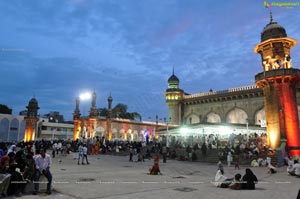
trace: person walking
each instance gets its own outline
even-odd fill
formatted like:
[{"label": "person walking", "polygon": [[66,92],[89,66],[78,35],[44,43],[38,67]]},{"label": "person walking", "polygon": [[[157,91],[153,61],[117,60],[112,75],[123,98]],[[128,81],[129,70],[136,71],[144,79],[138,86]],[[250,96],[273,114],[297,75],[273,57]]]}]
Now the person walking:
[{"label": "person walking", "polygon": [[86,159],[86,163],[89,164],[90,164],[87,157],[88,148],[87,147],[85,143],[83,146],[83,155],[82,162],[83,166],[85,163],[84,164],[84,159]]},{"label": "person walking", "polygon": [[164,163],[166,163],[167,157],[167,147],[164,145],[162,148],[163,162]]},{"label": "person walking", "polygon": [[227,159],[227,164],[229,168],[231,166],[232,158],[231,152],[228,152]]},{"label": "person walking", "polygon": [[52,162],[51,160],[51,156],[45,153],[44,149],[42,147],[40,150],[40,155],[37,156],[35,160],[36,166],[36,171],[34,179],[34,190],[33,194],[35,195],[38,193],[39,189],[39,180],[41,175],[43,175],[47,178],[48,182],[47,187],[47,194],[51,194],[51,187],[52,179],[52,175],[50,171],[50,167]]},{"label": "person walking", "polygon": [[80,142],[78,149],[78,166],[80,163],[79,164],[80,160],[81,158],[83,163],[83,147],[81,143]]}]

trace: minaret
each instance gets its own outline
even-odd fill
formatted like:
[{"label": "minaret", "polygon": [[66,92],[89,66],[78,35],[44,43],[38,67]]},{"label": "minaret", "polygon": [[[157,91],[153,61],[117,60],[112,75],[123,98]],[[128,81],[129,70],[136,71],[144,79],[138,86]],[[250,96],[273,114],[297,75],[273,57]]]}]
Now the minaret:
[{"label": "minaret", "polygon": [[110,93],[110,96],[108,98],[108,119],[112,119],[112,103],[113,99]]},{"label": "minaret", "polygon": [[91,105],[90,112],[89,116],[92,117],[96,117],[97,116],[96,103],[96,95],[95,90],[92,95],[92,100]]},{"label": "minaret", "polygon": [[96,131],[95,132],[96,126],[96,119],[97,115],[96,104],[96,96],[95,89],[92,95],[92,99],[90,111],[88,121],[88,138],[93,138]]},{"label": "minaret", "polygon": [[261,34],[261,43],[257,44],[254,49],[255,52],[260,54],[262,59],[263,72],[259,73],[255,76],[256,85],[263,89],[264,93],[264,101],[267,125],[268,144],[274,149],[280,146],[282,142],[286,141],[289,150],[289,154],[293,156],[295,155],[300,156],[300,145],[299,126],[297,106],[296,95],[296,87],[300,79],[300,70],[298,69],[292,68],[291,61],[290,51],[296,44],[296,40],[288,37],[284,28],[277,23],[273,21],[272,13],[270,13],[270,23],[266,25],[266,26]]},{"label": "minaret", "polygon": [[80,99],[78,96],[76,99],[76,106],[73,114],[74,130],[73,135],[73,139],[75,140],[79,138],[79,135],[81,131],[81,123],[80,116],[81,116],[79,107]]},{"label": "minaret", "polygon": [[175,124],[180,125],[182,121],[181,118],[182,113],[181,112],[181,101],[183,98],[184,92],[183,90],[179,88],[179,80],[176,75],[175,77],[174,71],[174,67],[173,70],[173,72],[171,76],[168,80],[168,88],[165,93],[166,99],[166,101],[168,105],[169,119],[169,123],[171,124]]},{"label": "minaret", "polygon": [[110,96],[108,98],[108,113],[107,120],[108,118],[107,123],[107,128],[108,140],[111,140],[112,138],[112,103],[113,99],[110,93]]},{"label": "minaret", "polygon": [[39,109],[37,100],[33,97],[29,102],[28,106],[26,107],[27,109],[27,116],[24,118],[26,123],[26,126],[24,140],[25,142],[32,141],[35,139],[37,127],[37,121],[39,120],[38,115],[38,109]]}]

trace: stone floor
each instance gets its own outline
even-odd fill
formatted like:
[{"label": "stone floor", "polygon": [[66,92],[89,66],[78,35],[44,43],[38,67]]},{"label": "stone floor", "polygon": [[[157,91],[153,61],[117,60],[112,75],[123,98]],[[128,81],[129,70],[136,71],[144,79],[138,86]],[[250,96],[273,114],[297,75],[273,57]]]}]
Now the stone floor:
[{"label": "stone floor", "polygon": [[[65,199],[74,198],[81,198],[94,199],[98,198],[113,199],[131,199],[170,198],[174,199],[178,198],[223,199],[245,199],[249,198],[266,199],[295,199],[300,188],[300,178],[291,177],[286,174],[286,167],[279,168],[277,173],[272,175],[267,173],[267,168],[254,168],[252,169],[259,179],[259,183],[256,186],[257,190],[233,190],[217,188],[211,182],[214,178],[217,168],[217,164],[210,164],[195,162],[183,162],[170,160],[166,163],[160,163],[160,167],[163,175],[154,176],[146,175],[154,160],[147,160],[144,162],[129,162],[128,157],[122,156],[99,155],[95,156],[89,156],[90,165],[77,165],[76,154],[71,154],[67,156],[59,156],[53,159],[53,164],[51,169],[53,176],[53,191],[52,195],[47,195],[43,193],[35,196],[31,195],[24,195],[19,198],[61,198]],[[224,166],[226,176],[231,177],[237,173],[244,174],[246,166],[237,171],[232,167],[229,168]]]}]

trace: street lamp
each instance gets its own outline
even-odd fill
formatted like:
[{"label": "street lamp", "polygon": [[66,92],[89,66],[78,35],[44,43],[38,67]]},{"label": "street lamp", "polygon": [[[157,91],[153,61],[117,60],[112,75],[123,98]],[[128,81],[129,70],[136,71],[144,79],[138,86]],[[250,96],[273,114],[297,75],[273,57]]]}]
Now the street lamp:
[{"label": "street lamp", "polygon": [[[90,92],[87,92],[80,94],[79,97],[82,101],[85,101],[91,99],[91,93]],[[83,106],[83,117],[85,113],[85,106]]]},{"label": "street lamp", "polygon": [[[90,92],[86,92],[79,95],[80,100],[85,101],[89,100],[92,97]],[[81,134],[85,133],[84,134],[83,136],[82,134],[82,137],[86,137],[87,136],[86,133],[86,128],[87,127],[83,126],[82,130],[80,131],[82,131]],[[83,105],[83,116],[82,120],[84,121],[84,117],[85,113],[85,105]],[[83,125],[85,124],[84,123],[83,121]]]}]

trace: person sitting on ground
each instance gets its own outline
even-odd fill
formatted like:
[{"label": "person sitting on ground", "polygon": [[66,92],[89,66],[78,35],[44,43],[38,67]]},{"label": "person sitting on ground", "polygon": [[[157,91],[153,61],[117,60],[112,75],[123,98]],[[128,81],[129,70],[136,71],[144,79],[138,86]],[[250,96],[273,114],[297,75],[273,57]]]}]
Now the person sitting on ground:
[{"label": "person sitting on ground", "polygon": [[224,183],[227,179],[228,178],[223,175],[221,170],[219,168],[215,176],[214,182],[212,182],[215,186],[220,187],[221,187],[222,183]]},{"label": "person sitting on ground", "polygon": [[294,160],[294,165],[293,165],[290,173],[293,177],[294,176],[300,177],[300,162],[299,164],[298,160]]},{"label": "person sitting on ground", "polygon": [[229,184],[229,188],[234,190],[238,190],[242,189],[241,178],[242,177],[241,174],[239,174],[239,173],[235,175],[234,179],[230,185]]},{"label": "person sitting on ground", "polygon": [[161,174],[159,166],[159,159],[158,155],[155,155],[154,158],[154,163],[152,167],[152,168],[149,169],[150,173],[150,175],[156,175]]},{"label": "person sitting on ground", "polygon": [[243,183],[242,184],[242,189],[247,189],[252,190],[250,189],[255,189],[255,185],[257,182],[258,181],[256,176],[254,174],[251,169],[247,168],[246,168],[245,172],[246,172],[242,179]]},{"label": "person sitting on ground", "polygon": [[274,174],[277,173],[277,169],[271,164],[269,164],[268,167],[268,173]]},{"label": "person sitting on ground", "polygon": [[254,167],[258,167],[259,166],[259,162],[258,164],[257,159],[256,161],[255,159],[251,161],[251,166]]}]

